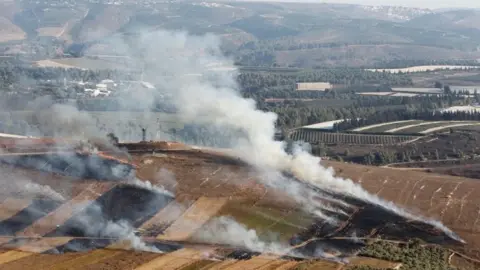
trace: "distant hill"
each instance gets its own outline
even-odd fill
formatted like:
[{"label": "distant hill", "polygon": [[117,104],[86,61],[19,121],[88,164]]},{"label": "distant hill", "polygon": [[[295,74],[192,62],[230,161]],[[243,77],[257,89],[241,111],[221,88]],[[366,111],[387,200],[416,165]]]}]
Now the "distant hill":
[{"label": "distant hill", "polygon": [[418,17],[409,21],[408,24],[412,26],[425,28],[450,29],[454,29],[459,30],[463,28],[466,29],[475,29],[480,30],[480,10],[453,10],[440,13],[433,13]]},{"label": "distant hill", "polygon": [[[61,5],[45,2],[39,3],[32,1],[5,5],[0,15],[7,19],[3,23],[7,25],[8,20],[19,27],[30,41],[39,36],[46,36],[70,41],[81,48],[94,47],[96,54],[109,53],[111,46],[94,46],[107,43],[109,38],[118,34],[134,34],[141,30],[150,29],[185,30],[193,34],[213,33],[221,37],[227,52],[236,56],[243,65],[269,65],[276,63],[295,66],[302,63],[323,63],[324,54],[331,55],[328,64],[363,63],[367,65],[415,58],[416,53],[409,51],[415,48],[420,52],[426,52],[425,59],[432,60],[472,60],[480,49],[480,10],[453,10],[442,12],[424,9],[388,6],[370,6],[317,3],[286,3],[231,1],[195,1],[157,2],[143,2],[135,4],[95,4],[84,2],[76,4],[65,3]],[[303,60],[306,48],[311,54],[307,62]],[[372,49],[358,51],[354,46]],[[350,52],[337,48],[350,48]],[[268,60],[259,59],[263,54]],[[334,56],[341,52],[344,56]],[[241,59],[250,59],[246,63]],[[13,29],[10,25],[7,29]],[[384,48],[396,48],[392,50]]]},{"label": "distant hill", "polygon": [[19,27],[15,25],[8,19],[4,17],[0,17],[0,42],[4,42],[15,41],[24,40],[26,37],[26,33]]},{"label": "distant hill", "polygon": [[124,7],[108,5],[95,5],[87,10],[82,20],[81,20],[72,28],[71,33],[73,40],[77,42],[88,42],[98,40],[116,32],[130,20],[131,12],[128,8]]}]

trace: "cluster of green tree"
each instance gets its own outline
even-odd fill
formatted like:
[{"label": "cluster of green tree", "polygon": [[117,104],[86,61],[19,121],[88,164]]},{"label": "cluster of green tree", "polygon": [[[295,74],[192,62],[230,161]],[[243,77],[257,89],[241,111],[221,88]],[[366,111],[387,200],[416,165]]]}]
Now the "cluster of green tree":
[{"label": "cluster of green tree", "polygon": [[227,148],[235,146],[241,140],[246,138],[245,134],[240,130],[236,130],[225,127],[208,126],[195,124],[184,125],[184,129],[171,129],[169,133],[172,136],[174,140],[178,140],[188,144],[202,146],[212,147]]},{"label": "cluster of green tree", "polygon": [[[273,39],[261,39],[253,41],[249,41],[244,43],[238,47],[238,51],[242,52],[247,51],[267,51],[271,52],[280,51],[288,51],[301,50],[325,48],[333,48],[346,47],[354,45],[383,45],[387,43],[384,41],[366,40],[358,40],[350,42],[311,42],[299,41],[299,38],[284,36]],[[469,65],[477,65],[473,59],[472,61],[466,60],[450,60],[448,59],[442,60],[406,60],[392,60],[392,64],[404,62],[406,64],[410,64],[416,61],[419,65],[432,64],[454,64],[469,63]],[[453,49],[455,46],[448,45],[436,44],[429,42],[415,42],[415,45],[421,45],[430,46],[434,45],[434,47],[441,48]],[[387,42],[389,45],[399,45],[404,46],[406,43]],[[387,64],[391,61],[386,61],[385,64]],[[407,67],[405,66],[396,66],[399,67]]]},{"label": "cluster of green tree", "polygon": [[276,57],[274,53],[270,51],[262,50],[259,50],[255,51],[245,51],[239,52],[235,54],[235,64],[241,66],[263,66],[268,67],[277,66],[276,61]]},{"label": "cluster of green tree", "polygon": [[248,96],[260,96],[264,98],[298,98],[302,97],[307,98],[316,98],[325,94],[319,91],[296,91],[296,83],[303,82],[327,82],[338,85],[342,88],[347,88],[351,86],[372,85],[370,90],[374,90],[381,85],[392,86],[390,85],[401,86],[409,86],[414,84],[408,75],[377,72],[372,72],[361,69],[345,68],[336,68],[332,69],[321,69],[292,73],[278,73],[256,72],[242,72],[238,77],[238,82],[243,92]]},{"label": "cluster of green tree", "polygon": [[172,113],[176,113],[176,108],[167,100],[160,99],[152,97],[152,104],[145,104],[134,102],[126,102],[127,97],[129,96],[125,95],[124,96],[104,98],[79,98],[75,99],[76,106],[79,110],[88,111],[132,111],[130,112],[146,111]]},{"label": "cluster of green tree", "polygon": [[[427,96],[411,98],[410,97],[398,98],[374,97],[347,94],[338,98],[349,98],[353,100],[353,104],[349,106],[334,106],[336,99],[324,99],[325,103],[331,102],[329,106],[305,106],[303,102],[294,103],[288,106],[271,106],[261,103],[262,109],[274,112],[278,115],[277,125],[279,129],[286,130],[316,123],[327,121],[342,119],[352,119],[334,125],[334,131],[342,131],[366,125],[394,121],[414,119],[420,119],[422,114],[426,120],[441,118],[448,120],[450,114],[433,114],[433,111],[451,104],[456,104],[463,105],[466,101],[463,97],[441,96]],[[468,118],[468,113],[463,117]]]},{"label": "cluster of green tree", "polygon": [[77,81],[82,81],[97,82],[103,79],[111,79],[134,80],[138,74],[123,72],[119,70],[93,70],[71,69],[48,67],[31,67],[12,65],[8,63],[3,63],[0,67],[0,86],[9,86],[13,84],[36,84],[41,81],[45,81],[50,80],[50,83],[63,84],[64,78],[68,81],[74,80]]},{"label": "cluster of green tree", "polygon": [[[334,48],[346,48],[353,45],[384,45],[386,42],[382,41],[365,41],[359,40],[352,42],[299,42],[297,38],[284,36],[273,39],[263,39],[245,42],[234,51],[227,51],[228,54],[234,55],[238,65],[273,66],[278,66],[276,60],[276,52],[281,51],[311,50],[325,48],[329,49]],[[478,66],[478,62],[474,60],[436,59],[398,59],[398,57],[392,57],[392,58],[374,62],[365,68],[380,68],[403,68],[411,66],[426,65],[461,65]],[[433,46],[439,48],[453,49],[456,47],[451,44],[447,45],[433,42],[416,42],[415,45]],[[331,54],[326,56],[324,60],[330,59],[331,60],[342,60],[334,55]],[[303,67],[301,62],[289,64],[293,66]],[[395,42],[387,42],[389,45],[395,45]],[[397,43],[401,46],[405,46],[405,43]]]},{"label": "cluster of green tree", "polygon": [[337,155],[336,158],[344,161],[348,161],[366,165],[370,165],[381,166],[394,163],[433,161],[453,159],[454,160],[460,159],[461,160],[472,160],[476,158],[476,154],[468,154],[452,146],[450,153],[441,153],[437,150],[429,152],[425,152],[419,151],[415,149],[398,152],[394,152],[386,150],[384,151],[371,152],[363,156],[363,158],[359,157],[354,157],[350,158]]},{"label": "cluster of green tree", "polygon": [[[417,153],[414,151],[405,151],[398,153],[399,152],[383,151],[376,152],[371,152],[363,157],[363,161],[357,162],[366,165],[374,165],[381,166],[394,163],[405,162],[410,162],[417,159],[417,157],[422,161],[426,160],[426,157],[421,153]],[[440,160],[439,152],[435,150],[434,155],[436,155],[436,160]],[[344,160],[348,160],[345,157]]]},{"label": "cluster of green tree", "polygon": [[426,245],[422,243],[422,240],[414,239],[405,244],[398,244],[385,241],[377,241],[368,245],[361,251],[360,255],[402,263],[402,269],[417,270],[453,270],[454,268],[448,262],[449,251],[439,246]]},{"label": "cluster of green tree", "polygon": [[254,16],[239,20],[236,21],[230,24],[230,26],[240,29],[257,37],[261,39],[272,39],[285,36],[292,36],[298,34],[299,32],[298,30],[279,24],[272,23],[267,20],[259,15],[254,15]]}]

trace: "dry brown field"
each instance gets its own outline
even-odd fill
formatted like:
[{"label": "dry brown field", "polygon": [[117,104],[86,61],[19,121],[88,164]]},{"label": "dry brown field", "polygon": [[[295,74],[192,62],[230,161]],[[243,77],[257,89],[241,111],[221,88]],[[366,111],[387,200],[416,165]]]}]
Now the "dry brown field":
[{"label": "dry brown field", "polygon": [[[101,182],[81,179],[23,168],[12,168],[4,165],[0,167],[11,180],[17,177],[28,178],[38,184],[50,186],[53,190],[64,197],[59,206],[51,209],[26,224],[16,220],[21,228],[12,235],[3,236],[0,240],[1,247],[6,250],[0,254],[0,269],[102,269],[294,269],[298,266],[302,269],[346,269],[350,267],[330,261],[295,261],[265,254],[244,260],[230,259],[218,261],[207,254],[222,255],[223,246],[194,243],[191,237],[214,217],[229,215],[261,233],[265,229],[286,233],[285,240],[307,228],[313,221],[302,215],[297,204],[290,200],[281,192],[272,190],[259,183],[249,167],[237,158],[209,150],[193,149],[176,144],[157,144],[157,151],[132,153],[131,162],[138,165],[137,178],[163,186],[176,194],[175,199],[166,202],[147,217],[132,221],[146,240],[153,241],[188,243],[180,248],[164,254],[139,251],[127,251],[113,244],[116,240],[104,244],[104,248],[75,252],[52,254],[52,250],[61,251],[63,247],[80,239],[76,236],[51,234],[62,224],[67,223],[79,213],[78,205],[95,201],[105,203],[115,208],[108,215],[129,211],[125,204],[130,198],[122,198],[115,194],[124,183]],[[480,205],[475,195],[480,189],[480,184],[475,180],[414,171],[362,166],[342,163],[327,162],[324,164],[333,166],[339,176],[351,178],[372,193],[403,206],[417,213],[440,220],[468,242],[465,247],[452,247],[456,252],[480,260],[480,216]],[[31,201],[19,193],[0,196],[1,223],[10,220],[32,205]],[[351,265],[369,265],[378,267],[393,268],[398,264],[367,258],[353,258]],[[139,197],[129,207],[142,200],[142,193],[130,190],[129,196]],[[109,195],[114,202],[108,202]],[[351,226],[347,220],[345,227]]]}]

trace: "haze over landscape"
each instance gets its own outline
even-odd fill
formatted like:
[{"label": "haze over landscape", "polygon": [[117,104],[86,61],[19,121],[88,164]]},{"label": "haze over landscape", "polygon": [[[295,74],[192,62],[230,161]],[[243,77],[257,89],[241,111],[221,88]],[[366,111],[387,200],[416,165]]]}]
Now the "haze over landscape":
[{"label": "haze over landscape", "polygon": [[477,2],[436,3],[428,1],[337,3],[269,1],[197,1],[22,0],[0,2],[0,269],[312,269],[353,270],[408,269],[421,270],[480,269],[480,216],[478,192],[480,188],[480,13]]},{"label": "haze over landscape", "polygon": [[[259,0],[256,2],[286,2],[309,3],[324,3],[347,4],[365,5],[384,6],[401,6],[405,7],[428,8],[432,9],[445,8],[468,8],[466,9],[480,8],[480,4],[475,1],[471,0],[447,1],[423,0],[416,1],[408,0],[346,0],[331,0],[327,1],[317,0],[312,0],[290,1],[286,0],[282,1],[266,0]],[[255,2],[255,0],[238,0],[241,1],[248,1]]]}]

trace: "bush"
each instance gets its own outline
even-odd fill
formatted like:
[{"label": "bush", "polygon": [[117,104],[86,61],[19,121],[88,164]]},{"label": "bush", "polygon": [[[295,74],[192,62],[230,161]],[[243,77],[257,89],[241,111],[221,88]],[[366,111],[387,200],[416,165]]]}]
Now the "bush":
[{"label": "bush", "polygon": [[403,264],[402,269],[409,270],[454,270],[448,263],[448,258],[449,252],[446,250],[438,246],[428,246],[423,244],[421,240],[415,239],[404,245],[395,244],[383,241],[378,241],[366,247],[361,251],[360,255],[391,261],[400,262]]}]

